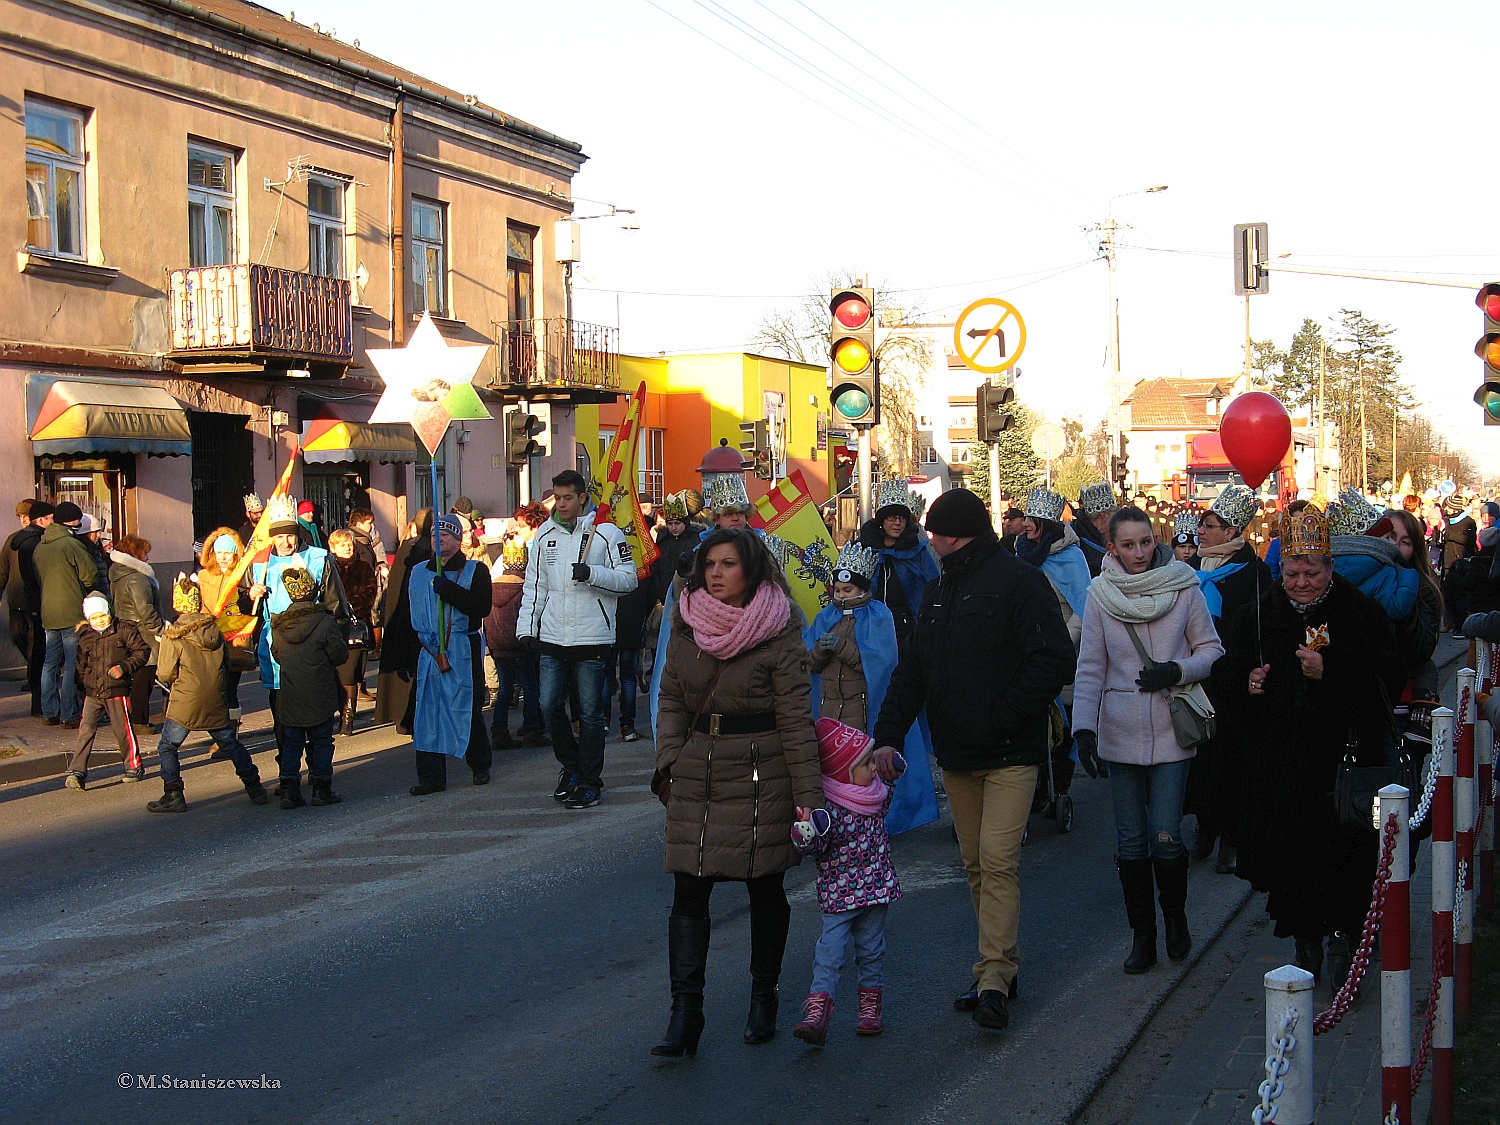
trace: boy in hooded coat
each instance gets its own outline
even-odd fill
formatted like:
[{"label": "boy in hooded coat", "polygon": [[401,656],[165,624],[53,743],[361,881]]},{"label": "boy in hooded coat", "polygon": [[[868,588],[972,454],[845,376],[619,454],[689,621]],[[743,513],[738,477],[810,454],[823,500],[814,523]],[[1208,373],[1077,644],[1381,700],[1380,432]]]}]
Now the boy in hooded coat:
[{"label": "boy in hooded coat", "polygon": [[173,609],[179,616],[161,631],[156,677],[169,689],[158,752],[164,793],[159,801],[148,802],[148,811],[163,813],[187,811],[178,750],[190,732],[206,729],[221,752],[231,760],[252,804],[264,805],[269,800],[249,751],[238,738],[228,702],[228,647],[214,617],[202,611],[201,589],[185,576],[180,576],[173,589]]},{"label": "boy in hooded coat", "polygon": [[278,754],[280,804],[283,809],[297,809],[307,803],[301,796],[300,781],[303,750],[307,749],[309,781],[312,789],[311,804],[318,806],[340,803],[341,798],[332,791],[334,735],[343,694],[337,671],[348,660],[348,646],[335,616],[317,597],[320,585],[305,568],[285,568],[280,576],[291,603],[285,611],[272,616],[271,654],[282,673],[279,701],[285,746]]}]

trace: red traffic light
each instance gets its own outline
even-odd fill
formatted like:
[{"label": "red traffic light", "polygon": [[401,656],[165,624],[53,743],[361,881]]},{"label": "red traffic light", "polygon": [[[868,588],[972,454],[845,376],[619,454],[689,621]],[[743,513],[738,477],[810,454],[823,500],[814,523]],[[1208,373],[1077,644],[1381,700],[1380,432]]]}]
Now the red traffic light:
[{"label": "red traffic light", "polygon": [[1484,313],[1487,319],[1494,321],[1500,321],[1500,283],[1490,283],[1480,289],[1476,297],[1475,303]]},{"label": "red traffic light", "polygon": [[851,291],[844,291],[835,294],[831,306],[831,312],[834,319],[842,328],[853,331],[865,327],[871,319],[872,311],[869,303],[861,294]]}]

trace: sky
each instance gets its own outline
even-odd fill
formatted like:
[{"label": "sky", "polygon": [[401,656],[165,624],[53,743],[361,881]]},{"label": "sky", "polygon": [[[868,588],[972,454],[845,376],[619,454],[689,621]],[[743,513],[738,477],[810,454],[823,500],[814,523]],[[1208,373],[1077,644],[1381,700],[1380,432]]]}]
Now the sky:
[{"label": "sky", "polygon": [[[1124,375],[1232,378],[1243,366],[1244,304],[1232,294],[1231,237],[1235,222],[1268,222],[1271,252],[1292,264],[1472,281],[1500,280],[1500,232],[1493,203],[1500,165],[1490,72],[1500,12],[1495,2],[1152,2],[880,0],[570,0],[567,4],[445,0],[422,9],[394,0],[295,0],[295,17],[583,145],[589,159],[573,185],[580,215],[631,207],[638,231],[606,218],[585,222],[574,316],[621,327],[622,350],[643,354],[746,348],[763,313],[818,288],[829,271],[854,270],[893,289],[889,302],[939,320],[988,295],[1012,300],[1028,324],[1018,397],[1051,416],[1103,417],[1108,315],[1105,268],[1087,228],[1110,215],[1125,224],[1117,265]],[[1405,377],[1420,405],[1455,444],[1479,455],[1486,476],[1500,476],[1500,428],[1485,428],[1471,397],[1482,377],[1473,347],[1483,328],[1472,290],[1276,273],[1269,294],[1252,299],[1252,335],[1286,346],[1304,317],[1325,321],[1350,308],[1395,327]],[[1128,194],[1164,183],[1165,193]]]}]

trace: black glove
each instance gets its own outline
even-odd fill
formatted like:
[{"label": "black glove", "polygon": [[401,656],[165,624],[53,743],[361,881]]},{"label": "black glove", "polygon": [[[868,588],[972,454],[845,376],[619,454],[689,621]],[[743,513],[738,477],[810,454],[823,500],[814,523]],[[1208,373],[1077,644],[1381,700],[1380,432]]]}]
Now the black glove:
[{"label": "black glove", "polygon": [[398,669],[396,674],[401,681],[408,683],[412,681],[414,677],[411,671],[404,669]]},{"label": "black glove", "polygon": [[433,581],[433,589],[437,596],[450,603],[461,597],[467,592],[463,586],[444,575],[438,575]]},{"label": "black glove", "polygon": [[579,562],[575,562],[572,566],[572,579],[576,582],[587,582],[591,575],[591,568],[589,564]]},{"label": "black glove", "polygon": [[528,654],[534,658],[538,656],[540,652],[540,645],[539,638],[532,636],[527,636],[519,638],[521,644]]},{"label": "black glove", "polygon": [[1074,732],[1074,738],[1077,746],[1080,763],[1085,771],[1091,779],[1098,777],[1100,772],[1100,763],[1097,754],[1097,747],[1098,741],[1096,732],[1088,730],[1079,730]]},{"label": "black glove", "polygon": [[1142,669],[1136,681],[1141,692],[1161,691],[1178,683],[1181,678],[1181,667],[1176,661],[1154,663]]}]

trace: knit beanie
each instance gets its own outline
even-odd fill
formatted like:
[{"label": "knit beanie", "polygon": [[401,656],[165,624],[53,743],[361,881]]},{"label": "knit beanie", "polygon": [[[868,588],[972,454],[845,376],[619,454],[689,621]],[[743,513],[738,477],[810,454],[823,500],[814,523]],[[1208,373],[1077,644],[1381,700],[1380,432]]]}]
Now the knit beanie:
[{"label": "knit beanie", "polygon": [[992,531],[989,516],[984,504],[976,494],[966,489],[959,488],[945,491],[933,503],[926,516],[925,526],[929,533],[956,538],[974,538],[984,536]]},{"label": "knit beanie", "polygon": [[873,746],[873,739],[860,730],[829,717],[823,717],[816,720],[815,727],[818,740],[821,773],[838,781],[852,782],[851,769]]},{"label": "knit beanie", "polygon": [[87,617],[102,613],[111,615],[111,607],[107,597],[97,592],[91,594],[83,600],[82,606],[83,614]]},{"label": "knit beanie", "polygon": [[55,506],[54,521],[61,524],[72,524],[80,522],[83,514],[81,508],[75,503],[68,501],[64,501]]}]

